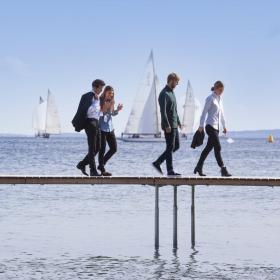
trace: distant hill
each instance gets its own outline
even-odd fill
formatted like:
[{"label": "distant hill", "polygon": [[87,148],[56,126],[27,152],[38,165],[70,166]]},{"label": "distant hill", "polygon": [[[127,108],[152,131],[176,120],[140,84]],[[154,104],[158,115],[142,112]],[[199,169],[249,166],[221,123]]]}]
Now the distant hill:
[{"label": "distant hill", "polygon": [[[232,131],[228,133],[228,137],[229,136],[233,138],[266,138],[271,134],[276,138],[280,138],[280,129],[274,129],[272,130],[256,130],[236,131]],[[73,133],[69,132],[71,133],[63,133],[60,135],[53,135],[51,136],[52,138],[57,137],[85,137],[85,133],[83,132],[79,133],[75,132]],[[34,137],[34,135],[14,134],[1,134],[0,132],[0,137]]]},{"label": "distant hill", "polygon": [[275,129],[271,130],[259,130],[249,131],[251,130],[245,131],[235,131],[229,132],[229,136],[235,138],[266,138],[271,134],[276,138],[280,138],[280,129]]}]

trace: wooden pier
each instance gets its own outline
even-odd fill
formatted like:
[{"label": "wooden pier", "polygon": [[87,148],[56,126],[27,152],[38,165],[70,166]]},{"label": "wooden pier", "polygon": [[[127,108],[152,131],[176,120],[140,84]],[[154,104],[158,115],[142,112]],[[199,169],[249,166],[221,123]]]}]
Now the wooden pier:
[{"label": "wooden pier", "polygon": [[195,246],[195,187],[199,185],[202,186],[241,186],[276,187],[280,187],[280,177],[275,178],[255,177],[232,177],[228,178],[222,177],[143,177],[145,176],[137,177],[123,177],[119,176],[115,177],[96,177],[74,176],[37,176],[33,175],[27,176],[0,175],[0,184],[5,185],[30,185],[34,184],[41,185],[49,184],[60,185],[122,185],[147,185],[155,187],[155,248],[159,249],[159,191],[160,187],[169,186],[173,186],[173,248],[177,249],[178,245],[177,232],[178,223],[177,222],[177,214],[178,210],[177,203],[177,188],[180,186],[190,186],[192,191],[191,198],[191,244],[193,249]]}]

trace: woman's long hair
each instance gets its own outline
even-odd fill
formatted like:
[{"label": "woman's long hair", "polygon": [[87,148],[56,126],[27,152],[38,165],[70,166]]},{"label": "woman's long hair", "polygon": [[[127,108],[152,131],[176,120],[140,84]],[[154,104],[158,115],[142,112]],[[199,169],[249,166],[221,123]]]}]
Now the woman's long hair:
[{"label": "woman's long hair", "polygon": [[[100,97],[100,103],[101,111],[103,111],[106,103],[106,102],[110,101],[109,102],[112,104],[110,110],[112,111],[114,110],[114,91],[113,87],[108,85],[104,88],[103,92]],[[112,91],[113,92],[113,96],[110,96],[109,98],[108,93],[110,91]]]}]

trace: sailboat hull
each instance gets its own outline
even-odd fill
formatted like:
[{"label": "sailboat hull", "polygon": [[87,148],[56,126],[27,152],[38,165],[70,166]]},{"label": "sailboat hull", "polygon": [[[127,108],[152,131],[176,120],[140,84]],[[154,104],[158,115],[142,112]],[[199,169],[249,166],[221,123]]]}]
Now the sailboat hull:
[{"label": "sailboat hull", "polygon": [[124,142],[129,142],[140,143],[147,142],[152,143],[165,142],[165,138],[161,137],[162,138],[150,137],[141,137],[137,138],[127,137],[120,137],[116,139],[123,141]]},{"label": "sailboat hull", "polygon": [[50,134],[46,133],[39,133],[35,135],[35,137],[48,139],[49,137],[50,139]]}]

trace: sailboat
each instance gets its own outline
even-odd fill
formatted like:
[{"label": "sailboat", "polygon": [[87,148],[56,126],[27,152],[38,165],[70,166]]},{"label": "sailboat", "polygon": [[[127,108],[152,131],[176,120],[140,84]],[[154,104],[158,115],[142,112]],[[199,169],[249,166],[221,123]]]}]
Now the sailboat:
[{"label": "sailboat", "polygon": [[122,134],[121,140],[129,142],[146,142],[163,141],[163,138],[161,136],[160,113],[158,101],[158,97],[159,83],[155,70],[155,65],[154,60],[153,51],[151,51],[145,69],[145,71],[135,98],[134,103],[127,122],[125,130]]},{"label": "sailboat", "polygon": [[198,125],[200,112],[201,111],[201,107],[200,103],[197,98],[195,98],[192,86],[191,85],[190,81],[188,81],[186,93],[185,102],[183,108],[182,124],[181,129],[181,133],[182,137],[187,137],[187,135],[193,134],[195,130]]},{"label": "sailboat", "polygon": [[36,132],[35,136],[38,137],[49,138],[51,134],[60,134],[61,132],[60,121],[57,108],[56,106],[54,97],[50,91],[51,90],[48,90],[47,101],[45,101],[41,96],[39,99],[39,103],[34,112],[33,119],[33,127]]}]

